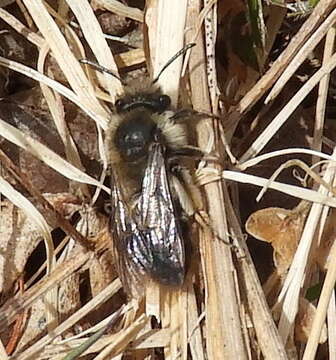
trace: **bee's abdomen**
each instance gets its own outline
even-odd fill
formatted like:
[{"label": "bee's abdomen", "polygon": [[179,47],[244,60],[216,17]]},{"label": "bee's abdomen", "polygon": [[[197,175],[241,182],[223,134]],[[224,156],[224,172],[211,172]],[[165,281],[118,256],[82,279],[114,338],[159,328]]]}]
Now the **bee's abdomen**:
[{"label": "bee's abdomen", "polygon": [[141,231],[136,231],[125,239],[127,243],[127,252],[129,257],[129,261],[134,263],[141,273],[145,274],[162,285],[173,286],[179,286],[183,284],[185,273],[183,251],[178,250],[178,252],[165,242],[157,236],[159,232],[155,231],[155,229],[145,229]]},{"label": "bee's abdomen", "polygon": [[152,277],[163,285],[178,286],[182,285],[184,280],[184,268],[178,262],[168,256],[170,254],[158,253],[153,252],[153,257],[152,270],[151,268]]}]

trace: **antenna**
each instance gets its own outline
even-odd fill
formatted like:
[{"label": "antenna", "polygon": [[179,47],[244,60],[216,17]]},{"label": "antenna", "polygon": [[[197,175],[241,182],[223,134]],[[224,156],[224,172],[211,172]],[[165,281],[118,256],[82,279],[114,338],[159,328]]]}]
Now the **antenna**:
[{"label": "antenna", "polygon": [[[156,83],[159,79],[162,74],[171,63],[175,61],[178,57],[186,53],[188,50],[196,45],[196,43],[190,43],[180,50],[165,64],[156,77],[152,82],[152,84]],[[99,71],[107,73],[119,80],[122,84],[123,82],[120,77],[109,69],[103,66],[96,63],[96,62],[85,59],[80,59],[79,62],[83,64],[87,64],[92,66]]]},{"label": "antenna", "polygon": [[103,66],[96,63],[96,62],[85,59],[80,59],[79,62],[83,64],[87,64],[92,66],[99,71],[103,73],[103,72],[107,73],[111,75],[115,78],[117,79],[122,83],[123,83],[119,76],[113,72],[109,69]]},{"label": "antenna", "polygon": [[155,79],[152,82],[152,84],[156,83],[159,79],[162,74],[171,63],[175,61],[178,57],[186,53],[188,50],[196,45],[196,43],[190,43],[180,50],[169,60],[168,61],[159,72]]}]

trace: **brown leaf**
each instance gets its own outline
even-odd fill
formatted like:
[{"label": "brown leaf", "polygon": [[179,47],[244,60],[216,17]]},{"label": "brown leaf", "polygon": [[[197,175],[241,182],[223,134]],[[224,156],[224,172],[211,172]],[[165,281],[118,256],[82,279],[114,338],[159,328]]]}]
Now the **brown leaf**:
[{"label": "brown leaf", "polygon": [[259,210],[252,214],[246,222],[245,226],[248,233],[257,239],[271,244],[274,250],[274,261],[279,273],[285,272],[289,267],[295,254],[309,206],[305,203],[301,203],[292,210],[274,207]]}]

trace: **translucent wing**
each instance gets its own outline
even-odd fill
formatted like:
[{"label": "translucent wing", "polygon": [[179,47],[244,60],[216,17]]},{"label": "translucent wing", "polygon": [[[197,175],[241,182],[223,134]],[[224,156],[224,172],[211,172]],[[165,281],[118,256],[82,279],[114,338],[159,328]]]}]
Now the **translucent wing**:
[{"label": "translucent wing", "polygon": [[184,278],[184,265],[185,261],[184,246],[170,190],[165,163],[163,146],[157,143],[153,143],[149,151],[148,161],[143,180],[141,193],[138,199],[136,211],[131,212],[124,202],[118,185],[114,176],[112,180],[112,203],[113,213],[111,219],[111,231],[116,243],[115,247],[118,255],[119,273],[124,286],[128,292],[137,297],[141,296],[147,279],[150,278],[162,284],[175,286],[182,285]]}]

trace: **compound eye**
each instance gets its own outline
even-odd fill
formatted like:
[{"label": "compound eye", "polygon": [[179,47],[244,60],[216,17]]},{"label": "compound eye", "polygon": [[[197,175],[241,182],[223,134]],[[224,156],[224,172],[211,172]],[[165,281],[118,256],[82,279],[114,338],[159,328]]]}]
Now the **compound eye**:
[{"label": "compound eye", "polygon": [[122,111],[124,106],[125,106],[125,101],[122,99],[118,99],[115,103],[115,107],[117,111],[118,112]]},{"label": "compound eye", "polygon": [[160,105],[160,109],[162,110],[166,110],[170,105],[171,104],[171,100],[169,96],[167,95],[161,95],[158,100]]}]

